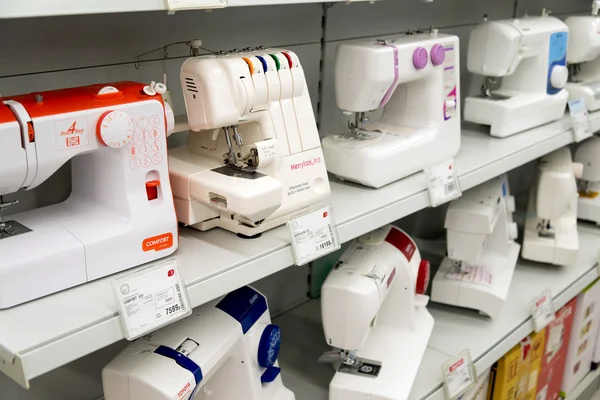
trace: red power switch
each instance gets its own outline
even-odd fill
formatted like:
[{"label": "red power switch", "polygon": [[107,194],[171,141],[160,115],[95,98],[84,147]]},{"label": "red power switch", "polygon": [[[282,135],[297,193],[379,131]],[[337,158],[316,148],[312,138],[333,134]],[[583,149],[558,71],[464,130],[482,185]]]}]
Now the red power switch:
[{"label": "red power switch", "polygon": [[418,271],[416,286],[416,293],[421,295],[425,294],[429,284],[430,276],[430,262],[427,260],[421,260]]},{"label": "red power switch", "polygon": [[147,181],[146,184],[146,191],[149,202],[158,198],[158,188],[160,184],[160,180],[153,180],[151,181]]}]

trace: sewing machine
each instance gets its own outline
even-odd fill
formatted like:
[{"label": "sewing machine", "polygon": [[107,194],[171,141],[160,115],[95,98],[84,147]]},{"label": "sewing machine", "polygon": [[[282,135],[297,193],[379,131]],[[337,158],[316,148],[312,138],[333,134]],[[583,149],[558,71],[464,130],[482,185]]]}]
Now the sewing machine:
[{"label": "sewing machine", "polygon": [[186,145],[169,151],[169,164],[177,214],[180,221],[197,229],[206,230],[218,226],[246,237],[255,236],[266,230],[285,223],[286,216],[326,200],[331,192],[315,121],[302,67],[297,56],[291,51],[275,49],[245,49],[241,52],[221,53],[187,59],[182,66],[181,78],[191,132]]},{"label": "sewing machine", "polygon": [[[356,182],[371,187],[378,188],[455,156],[460,146],[459,40],[456,36],[440,35],[435,30],[430,33],[408,34],[380,40],[361,40],[341,44],[337,49],[335,68],[335,88],[337,105],[347,114],[355,114],[354,122],[348,123],[349,133],[326,136],[322,141],[323,150],[329,171],[341,179]],[[383,108],[383,114],[379,120],[370,122],[366,112]]]},{"label": "sewing machine", "polygon": [[569,148],[564,147],[541,158],[538,169],[538,174],[536,184],[530,192],[527,215],[525,223],[522,257],[534,261],[559,265],[571,265],[576,259],[579,248],[577,225],[577,212],[578,196],[576,180],[582,177],[583,171],[583,164],[572,162]]},{"label": "sewing machine", "polygon": [[569,39],[568,44],[567,59],[569,70],[569,81],[565,87],[569,94],[569,100],[583,98],[590,112],[600,109],[600,20],[598,13],[600,6],[600,1],[595,0],[592,6],[592,15],[584,16],[571,16],[566,19],[565,22],[569,29]]},{"label": "sewing machine", "polygon": [[428,298],[425,294],[429,280],[429,262],[422,259],[414,241],[404,231],[392,226],[386,226],[361,237],[350,245],[326,279],[322,287],[321,300],[323,325],[327,343],[340,351],[341,360],[329,387],[329,400],[402,400],[407,399],[433,328],[434,320],[426,308]]},{"label": "sewing machine", "polygon": [[577,207],[577,217],[582,220],[592,221],[600,226],[600,197],[597,197],[600,193],[600,138],[597,136],[593,136],[579,145],[575,153],[575,161],[583,165],[584,169],[580,179],[578,181],[579,195]]},{"label": "sewing machine", "polygon": [[515,210],[515,198],[510,195],[507,176],[503,175],[467,191],[458,199],[451,202],[446,213],[445,227],[447,231],[447,256],[443,260],[432,282],[431,300],[436,302],[478,310],[482,314],[497,318],[508,293],[521,246],[514,241],[518,235],[517,225],[513,221],[512,214]]},{"label": "sewing machine", "polygon": [[[479,124],[491,126],[491,136],[505,137],[557,120],[563,116],[568,99],[568,93],[564,88],[568,78],[566,63],[568,28],[563,22],[556,18],[545,15],[539,17],[526,17],[512,20],[494,21],[486,21],[476,26],[470,33],[467,68],[471,73],[485,76],[486,80],[479,95],[467,97],[465,101],[464,120]],[[496,82],[501,77],[501,83]]]},{"label": "sewing machine", "polygon": [[[172,254],[178,246],[177,224],[169,180],[166,149],[167,133],[174,121],[172,112],[159,95],[148,95],[143,92],[144,85],[132,82],[121,82],[105,85],[96,85],[0,98],[0,146],[4,155],[0,158],[0,195],[14,194],[11,198],[18,198],[20,189],[30,190],[42,184],[71,159],[71,194],[65,202],[11,215],[10,220],[0,219],[0,308],[6,308],[142,264]],[[8,201],[5,196],[0,198],[0,212],[18,201]]]},{"label": "sewing machine", "polygon": [[281,340],[281,332],[278,326],[271,324],[266,298],[251,287],[246,286],[232,292],[219,301],[214,301],[195,309],[192,315],[133,342],[103,369],[102,375],[105,400],[231,400],[235,399],[254,400],[294,400],[294,394],[283,385],[277,361]]}]

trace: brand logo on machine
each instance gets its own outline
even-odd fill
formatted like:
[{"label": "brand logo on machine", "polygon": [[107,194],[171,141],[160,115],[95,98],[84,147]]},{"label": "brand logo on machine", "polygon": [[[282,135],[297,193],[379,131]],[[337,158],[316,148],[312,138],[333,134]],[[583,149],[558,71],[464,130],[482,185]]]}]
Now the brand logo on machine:
[{"label": "brand logo on machine", "polygon": [[88,136],[88,122],[86,118],[82,117],[83,118],[69,119],[55,122],[56,145],[58,150],[65,150],[87,146],[89,141]]},{"label": "brand logo on machine", "polygon": [[61,136],[77,135],[80,135],[84,133],[86,131],[83,129],[78,129],[77,126],[77,121],[74,121],[66,131],[62,131],[61,134]]},{"label": "brand logo on machine", "polygon": [[179,391],[178,396],[179,398],[183,398],[187,393],[191,386],[189,382],[188,381],[181,391]]},{"label": "brand logo on machine", "polygon": [[319,157],[312,157],[309,159],[301,161],[303,162],[290,164],[290,167],[292,171],[297,170],[301,170],[305,168],[305,167],[309,167],[318,164],[322,162],[322,159]]},{"label": "brand logo on machine", "polygon": [[173,235],[171,232],[144,239],[142,242],[142,250],[146,252],[154,250],[155,251],[160,251],[169,248],[173,246]]}]

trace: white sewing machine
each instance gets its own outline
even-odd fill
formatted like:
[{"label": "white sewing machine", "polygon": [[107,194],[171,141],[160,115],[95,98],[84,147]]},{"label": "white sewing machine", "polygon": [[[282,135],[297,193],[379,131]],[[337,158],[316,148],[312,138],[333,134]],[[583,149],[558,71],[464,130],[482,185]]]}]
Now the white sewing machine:
[{"label": "white sewing machine", "polygon": [[223,53],[187,59],[182,66],[181,78],[191,132],[186,145],[169,151],[170,171],[178,218],[185,224],[201,230],[207,230],[217,226],[250,237],[284,223],[287,215],[327,200],[330,193],[329,182],[303,70],[297,56],[291,51],[275,49],[261,49],[252,51]]},{"label": "white sewing machine", "polygon": [[[166,131],[172,128],[173,114],[160,95],[146,95],[142,83],[120,82],[107,85],[97,85],[22,95],[0,99],[0,145],[3,155],[0,159],[0,195],[14,194],[18,199],[20,189],[32,190],[50,177],[62,166],[71,159],[71,194],[65,202],[12,215],[10,221],[0,220],[0,308],[6,308],[142,264],[172,254],[178,246],[177,224],[170,185],[166,151],[167,139]],[[0,209],[15,203],[1,201]]]},{"label": "white sewing machine", "polygon": [[340,351],[342,361],[329,386],[329,400],[407,400],[433,328],[434,320],[426,308],[428,297],[424,295],[429,281],[429,262],[422,259],[414,241],[404,231],[392,226],[386,226],[361,237],[350,245],[326,279],[322,287],[321,300],[323,325],[327,343]]},{"label": "white sewing machine", "polygon": [[[504,137],[554,121],[563,116],[568,99],[567,91],[563,90],[568,78],[566,63],[568,28],[563,22],[556,18],[544,15],[540,17],[526,17],[512,20],[494,21],[486,21],[476,26],[470,33],[467,68],[470,72],[487,78],[480,95],[467,97],[465,101],[464,120],[479,124],[491,126],[491,136]],[[502,78],[499,88],[495,88],[497,78]]]},{"label": "white sewing machine", "polygon": [[591,221],[600,226],[600,137],[594,136],[578,145],[575,155],[575,162],[580,163],[585,167],[578,183],[579,189],[579,195],[577,207],[577,216],[579,219]]},{"label": "white sewing machine", "polygon": [[431,295],[432,301],[476,310],[495,319],[498,316],[506,299],[521,246],[514,241],[518,235],[517,225],[513,221],[512,214],[515,210],[515,198],[510,195],[507,176],[503,175],[467,191],[458,199],[451,202],[447,211],[445,225],[447,232],[447,256],[443,260],[433,280]]},{"label": "white sewing machine", "polygon": [[271,324],[266,298],[251,287],[246,286],[232,292],[219,301],[206,304],[194,310],[192,315],[133,342],[103,369],[102,376],[105,400],[231,400],[235,399],[254,400],[294,400],[294,394],[283,385],[277,361],[281,340],[281,332],[278,326]]},{"label": "white sewing machine", "polygon": [[600,4],[600,0],[594,0],[592,7],[592,15],[584,16],[571,16],[566,19],[565,22],[569,29],[569,36],[567,56],[567,60],[570,74],[569,81],[565,87],[568,91],[570,100],[583,98],[589,111],[594,111],[600,109],[600,18],[598,15]]},{"label": "white sewing machine", "polygon": [[[339,178],[378,188],[448,159],[457,154],[460,146],[459,40],[456,36],[442,35],[433,30],[429,33],[404,35],[382,40],[362,40],[341,44],[337,49],[335,69],[335,88],[337,105],[346,113],[355,113],[355,121],[348,124],[350,133],[326,136],[322,142],[328,170]],[[366,112],[383,108],[383,114],[377,122],[368,122]]]},{"label": "white sewing machine", "polygon": [[527,215],[525,223],[522,257],[529,260],[560,265],[571,265],[576,259],[579,248],[577,225],[577,212],[578,194],[576,180],[582,177],[583,165],[579,163],[572,163],[570,149],[565,147],[560,149],[541,158],[539,165],[536,185],[530,192]]}]

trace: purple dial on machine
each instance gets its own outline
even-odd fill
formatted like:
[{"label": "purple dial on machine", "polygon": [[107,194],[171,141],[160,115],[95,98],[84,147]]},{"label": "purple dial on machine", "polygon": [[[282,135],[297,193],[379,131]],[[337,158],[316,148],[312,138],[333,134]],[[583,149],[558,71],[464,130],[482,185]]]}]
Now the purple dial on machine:
[{"label": "purple dial on machine", "polygon": [[432,47],[431,52],[431,58],[433,65],[437,66],[442,64],[444,62],[445,58],[445,50],[443,46],[439,44],[436,44]]},{"label": "purple dial on machine", "polygon": [[414,67],[418,70],[422,69],[426,67],[428,62],[428,54],[426,49],[422,47],[419,47],[414,50],[413,57],[413,61]]}]

